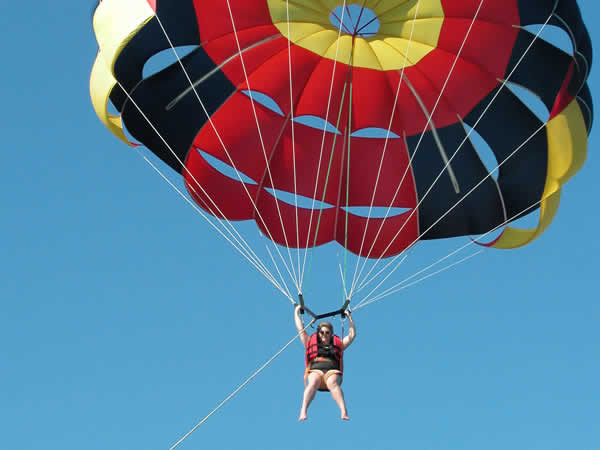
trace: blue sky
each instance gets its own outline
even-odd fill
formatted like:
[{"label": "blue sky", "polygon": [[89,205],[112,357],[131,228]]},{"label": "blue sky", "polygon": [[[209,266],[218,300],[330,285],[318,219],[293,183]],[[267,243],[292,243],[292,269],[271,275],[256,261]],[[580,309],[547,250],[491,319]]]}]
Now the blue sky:
[{"label": "blue sky", "polygon": [[[2,128],[4,165],[1,234],[3,254],[0,264],[0,396],[1,450],[62,449],[167,449],[294,336],[291,303],[260,276],[148,167],[141,157],[111,136],[98,121],[89,101],[88,80],[96,49],[91,23],[92,2],[11,2],[0,17],[4,48]],[[312,405],[307,423],[296,423],[302,392],[303,350],[298,341],[178,448],[187,449],[303,449],[316,445],[332,449],[491,450],[600,449],[597,427],[600,369],[598,355],[600,307],[596,290],[599,211],[597,207],[598,126],[591,132],[587,164],[566,186],[558,216],[547,232],[533,244],[515,251],[489,251],[355,313],[359,336],[346,355],[346,374],[343,386],[352,420],[343,424],[331,397],[321,393]],[[304,287],[305,296],[317,310],[337,309],[341,292],[337,249],[328,246],[315,252]],[[418,246],[394,277],[398,282],[468,241],[464,239]],[[591,26],[600,13],[596,0],[581,0],[580,4],[594,42],[600,41],[600,30]],[[240,228],[262,250],[266,242],[251,223]],[[600,76],[593,68],[589,82],[598,108]]]}]

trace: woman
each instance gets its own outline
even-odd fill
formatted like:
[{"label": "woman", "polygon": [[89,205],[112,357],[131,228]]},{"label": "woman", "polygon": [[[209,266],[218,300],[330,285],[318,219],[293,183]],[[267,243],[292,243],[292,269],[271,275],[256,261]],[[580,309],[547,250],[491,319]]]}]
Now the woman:
[{"label": "woman", "polygon": [[307,409],[314,398],[317,390],[329,391],[340,409],[342,420],[349,420],[341,385],[343,373],[343,352],[353,341],[356,335],[355,326],[349,311],[344,311],[350,323],[349,334],[341,339],[333,333],[333,325],[328,322],[323,322],[318,325],[317,332],[310,336],[306,333],[304,324],[300,316],[301,305],[295,308],[295,324],[305,349],[305,360],[306,366],[304,379],[305,387],[299,421],[304,421],[307,417]]}]

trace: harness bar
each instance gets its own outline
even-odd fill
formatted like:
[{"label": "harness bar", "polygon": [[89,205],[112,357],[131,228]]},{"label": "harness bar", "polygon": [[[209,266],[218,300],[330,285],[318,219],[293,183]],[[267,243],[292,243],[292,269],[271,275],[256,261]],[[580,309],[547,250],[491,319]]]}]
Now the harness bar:
[{"label": "harness bar", "polygon": [[299,303],[301,307],[300,314],[304,314],[305,311],[312,316],[314,320],[319,320],[325,318],[334,316],[338,314],[343,318],[344,314],[348,307],[350,303],[350,299],[348,298],[340,309],[326,313],[320,314],[316,314],[304,304],[303,294],[298,293]]}]

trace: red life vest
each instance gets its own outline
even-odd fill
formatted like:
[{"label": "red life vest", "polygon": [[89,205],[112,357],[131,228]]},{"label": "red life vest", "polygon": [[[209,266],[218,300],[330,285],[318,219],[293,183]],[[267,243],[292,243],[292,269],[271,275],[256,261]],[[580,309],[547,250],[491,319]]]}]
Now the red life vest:
[{"label": "red life vest", "polygon": [[[315,359],[318,355],[318,338],[317,333],[313,333],[310,338],[307,345],[305,355],[305,365],[308,370],[311,361]],[[339,364],[339,368],[340,372],[343,372],[343,346],[342,341],[337,335],[333,335],[333,345],[334,353],[336,360]]]}]

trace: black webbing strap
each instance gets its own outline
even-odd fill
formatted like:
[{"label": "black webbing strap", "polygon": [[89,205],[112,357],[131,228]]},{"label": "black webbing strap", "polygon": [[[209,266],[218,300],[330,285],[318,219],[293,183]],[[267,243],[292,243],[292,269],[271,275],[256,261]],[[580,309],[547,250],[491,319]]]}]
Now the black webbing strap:
[{"label": "black webbing strap", "polygon": [[304,300],[302,294],[298,294],[299,302],[301,308],[299,313],[303,314],[305,311],[312,316],[314,320],[319,320],[324,318],[329,317],[335,316],[339,314],[343,319],[345,312],[349,305],[351,299],[346,299],[343,305],[340,309],[326,313],[320,314],[316,314],[305,305]]}]

